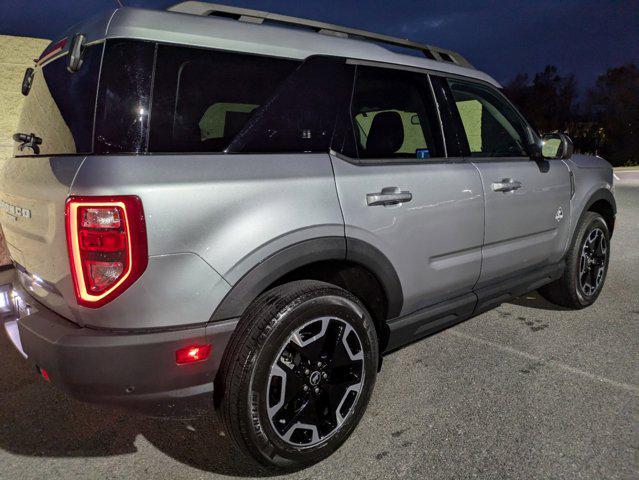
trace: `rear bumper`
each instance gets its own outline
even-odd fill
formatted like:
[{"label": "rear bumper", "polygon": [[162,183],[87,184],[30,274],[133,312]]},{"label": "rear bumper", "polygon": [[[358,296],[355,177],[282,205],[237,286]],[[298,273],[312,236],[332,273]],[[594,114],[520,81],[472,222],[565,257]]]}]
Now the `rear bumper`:
[{"label": "rear bumper", "polygon": [[[13,271],[0,272],[0,294],[15,292],[30,306],[30,310],[18,312],[16,306],[10,306],[4,314],[3,323],[11,324],[14,328],[5,327],[13,344],[27,356],[27,362],[39,369],[45,369],[51,382],[78,399],[91,402],[122,406],[154,415],[189,416],[200,414],[212,408],[213,383],[226,346],[237,323],[236,319],[207,325],[168,331],[153,332],[109,331],[79,327],[38,303],[22,291],[13,276]],[[212,344],[212,354],[206,361],[185,365],[176,365],[175,350],[194,344]],[[16,340],[14,321],[20,334]]]}]

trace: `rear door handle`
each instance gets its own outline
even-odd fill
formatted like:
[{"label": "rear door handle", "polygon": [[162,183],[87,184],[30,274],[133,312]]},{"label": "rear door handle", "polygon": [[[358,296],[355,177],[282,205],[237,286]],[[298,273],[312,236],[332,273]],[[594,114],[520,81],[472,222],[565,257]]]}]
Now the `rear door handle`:
[{"label": "rear door handle", "polygon": [[412,193],[408,191],[403,191],[397,187],[385,187],[378,193],[370,193],[366,195],[367,204],[368,206],[387,205],[401,204],[412,200]]},{"label": "rear door handle", "polygon": [[523,186],[521,182],[508,178],[500,180],[500,182],[492,183],[491,187],[493,191],[498,192],[508,192],[516,190]]}]

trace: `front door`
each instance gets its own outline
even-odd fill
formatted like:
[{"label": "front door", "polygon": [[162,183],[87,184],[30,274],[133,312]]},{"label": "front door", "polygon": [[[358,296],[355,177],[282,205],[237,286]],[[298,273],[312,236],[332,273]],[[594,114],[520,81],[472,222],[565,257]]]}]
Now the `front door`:
[{"label": "front door", "polygon": [[478,279],[481,266],[481,248],[483,240],[484,208],[481,180],[477,168],[461,159],[446,158],[439,118],[427,75],[420,73],[358,65],[352,103],[348,115],[352,148],[345,146],[332,156],[338,194],[344,216],[346,237],[366,242],[381,251],[394,266],[400,279],[404,297],[402,314],[470,292]]},{"label": "front door", "polygon": [[531,160],[528,144],[529,127],[513,107],[501,94],[490,87],[465,81],[449,80],[464,135],[468,158],[477,168],[481,175],[486,205],[482,273],[477,287],[507,277],[520,271],[558,262],[562,257],[569,231],[571,186],[568,168],[562,160]]}]

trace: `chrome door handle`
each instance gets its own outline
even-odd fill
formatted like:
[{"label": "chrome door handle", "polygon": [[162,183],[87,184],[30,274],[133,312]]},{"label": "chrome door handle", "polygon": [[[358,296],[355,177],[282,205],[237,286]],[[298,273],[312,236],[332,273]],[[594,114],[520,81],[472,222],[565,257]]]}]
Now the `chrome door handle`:
[{"label": "chrome door handle", "polygon": [[523,186],[521,182],[512,179],[506,178],[500,182],[492,183],[491,187],[493,191],[498,192],[507,192],[517,190]]},{"label": "chrome door handle", "polygon": [[367,204],[368,206],[387,205],[401,204],[412,200],[412,193],[408,191],[403,191],[397,187],[385,187],[378,193],[370,193],[366,195]]}]

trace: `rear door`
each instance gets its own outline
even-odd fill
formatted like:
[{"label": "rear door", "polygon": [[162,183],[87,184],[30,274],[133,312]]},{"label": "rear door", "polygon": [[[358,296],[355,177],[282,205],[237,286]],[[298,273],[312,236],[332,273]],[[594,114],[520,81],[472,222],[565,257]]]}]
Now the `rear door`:
[{"label": "rear door", "polygon": [[438,114],[428,77],[420,73],[371,66],[357,65],[353,97],[345,126],[345,138],[332,156],[338,193],[343,212],[347,239],[361,240],[375,247],[390,260],[400,279],[404,297],[403,314],[470,292],[479,277],[483,236],[484,210],[481,180],[475,167],[459,158],[447,158]]},{"label": "rear door", "polygon": [[459,123],[460,137],[468,159],[476,166],[481,175],[486,202],[482,273],[478,286],[504,278],[522,271],[558,262],[562,256],[569,228],[571,187],[568,167],[562,161],[554,160],[531,159],[530,143],[534,139],[532,131],[515,109],[500,93],[490,86],[462,80],[449,79],[448,83],[455,101],[455,115]]}]

